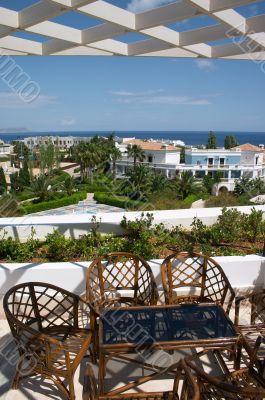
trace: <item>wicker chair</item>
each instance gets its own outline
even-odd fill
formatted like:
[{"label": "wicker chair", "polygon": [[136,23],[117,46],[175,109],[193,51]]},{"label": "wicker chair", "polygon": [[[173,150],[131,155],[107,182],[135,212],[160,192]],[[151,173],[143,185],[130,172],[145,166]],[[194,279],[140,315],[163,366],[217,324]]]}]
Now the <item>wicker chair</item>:
[{"label": "wicker chair", "polygon": [[[200,395],[202,400],[222,400],[227,399],[232,400],[260,400],[265,398],[265,381],[259,373],[254,368],[256,352],[259,346],[259,341],[258,339],[256,347],[248,364],[245,368],[233,369],[230,366],[229,355],[229,349],[224,350],[219,349],[204,350],[191,360],[192,359],[186,359],[182,361],[182,365],[186,365],[186,369],[183,368],[184,376],[183,395],[186,395],[186,399],[189,399],[189,387],[188,380],[190,379],[186,374],[188,369],[190,369],[190,374],[194,374],[193,375],[199,388]],[[201,356],[206,356],[208,352],[208,358],[214,357],[216,361],[215,366],[218,364],[222,373],[219,375],[206,373],[201,367],[202,363]],[[208,360],[207,362],[208,367],[212,365]]]},{"label": "wicker chair", "polygon": [[115,252],[94,260],[88,269],[87,273],[86,290],[86,298],[97,311],[107,306],[122,305],[132,305],[136,306],[143,305],[153,305],[157,303],[158,295],[157,289],[153,274],[149,265],[143,258],[130,253],[120,252]]},{"label": "wicker chair", "polygon": [[28,376],[40,374],[44,377],[52,380],[70,400],[75,399],[73,377],[78,366],[90,347],[92,335],[89,327],[90,323],[90,317],[89,306],[81,300],[78,296],[56,286],[44,283],[35,282],[20,284],[10,289],[4,297],[4,310],[19,352],[19,358],[12,388],[17,389],[21,379]]},{"label": "wicker chair", "polygon": [[[180,367],[175,376],[174,383],[172,391],[158,392],[144,392],[136,386],[133,387],[134,391],[132,392],[120,389],[113,390],[112,392],[108,392],[102,395],[99,395],[97,382],[90,364],[86,367],[83,389],[83,400],[165,400],[169,399],[176,400],[200,400],[199,389],[189,369],[185,364],[179,363]],[[185,383],[180,390],[181,375],[184,371],[185,375]],[[152,379],[158,374],[153,374],[149,377],[145,377],[144,381],[152,383]],[[183,389],[186,384],[189,389],[189,397],[185,397],[187,391]],[[179,390],[181,393],[179,396]]]},{"label": "wicker chair", "polygon": [[[236,297],[235,306],[235,324],[243,336],[245,341],[244,346],[248,353],[251,354],[255,345],[257,337],[261,335],[261,336],[265,337],[265,289],[261,289],[259,290],[255,290],[243,296]],[[264,347],[260,347],[257,356],[257,365],[261,374],[264,375],[265,371],[265,352]]]},{"label": "wicker chair", "polygon": [[193,253],[183,252],[177,254],[175,253],[168,256],[163,262],[161,268],[162,281],[165,295],[165,300],[166,304],[175,304],[191,302],[191,303],[212,302],[222,305],[227,313],[230,311],[235,295],[234,291],[221,267],[216,261],[209,257],[198,253]]}]

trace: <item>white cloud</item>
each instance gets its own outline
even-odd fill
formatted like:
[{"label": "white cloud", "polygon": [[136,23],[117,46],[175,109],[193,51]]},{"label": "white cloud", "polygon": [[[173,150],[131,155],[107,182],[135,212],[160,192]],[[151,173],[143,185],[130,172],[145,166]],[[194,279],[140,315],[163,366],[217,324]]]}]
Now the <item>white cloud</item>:
[{"label": "white cloud", "polygon": [[159,93],[164,91],[162,89],[159,89],[155,90],[149,90],[141,92],[137,92],[123,91],[110,91],[110,94],[117,96],[132,97],[138,97],[147,96]]},{"label": "white cloud", "polygon": [[23,101],[23,99],[20,95],[16,93],[4,92],[0,92],[0,108],[5,109],[9,109],[30,108],[36,108],[52,104],[56,104],[57,102],[57,96],[39,95],[34,101],[30,102],[27,102]]},{"label": "white cloud", "polygon": [[141,104],[156,104],[179,105],[207,105],[212,103],[207,98],[212,96],[197,97],[173,95],[169,95],[159,94],[164,91],[160,89],[161,90],[152,90],[141,92],[114,91],[110,93],[117,97],[117,101],[124,104],[130,104],[134,103]]},{"label": "white cloud", "polygon": [[212,60],[204,59],[199,59],[195,60],[196,63],[198,68],[202,70],[211,71],[215,70],[216,69],[216,65],[215,64]]},{"label": "white cloud", "polygon": [[145,99],[144,99],[143,103],[155,103],[160,104],[179,105],[207,105],[211,102],[207,99],[199,98],[195,98],[187,96],[155,96],[157,97],[153,97]]},{"label": "white cloud", "polygon": [[61,120],[61,125],[64,126],[71,126],[75,125],[77,121],[73,118],[69,117],[65,117],[65,118]]},{"label": "white cloud", "polygon": [[169,3],[171,3],[174,1],[172,0],[131,0],[128,5],[128,10],[135,13],[143,12],[143,11],[159,7]]}]

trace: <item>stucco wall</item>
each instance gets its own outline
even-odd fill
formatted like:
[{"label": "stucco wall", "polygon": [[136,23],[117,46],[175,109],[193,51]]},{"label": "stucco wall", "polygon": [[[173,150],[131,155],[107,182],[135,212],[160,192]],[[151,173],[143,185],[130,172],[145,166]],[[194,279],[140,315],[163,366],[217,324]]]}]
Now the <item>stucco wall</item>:
[{"label": "stucco wall", "polygon": [[[17,284],[30,281],[35,282],[47,282],[64,288],[78,294],[83,293],[85,289],[85,279],[87,268],[91,262],[64,262],[62,263],[25,264],[0,264],[0,296],[1,298],[8,289]],[[246,256],[215,257],[215,260],[221,265],[231,284],[236,289],[243,289],[251,287],[265,287],[265,258],[257,255],[250,255]],[[150,265],[153,271],[159,290],[162,290],[160,270],[160,267],[163,260],[151,260]]]}]

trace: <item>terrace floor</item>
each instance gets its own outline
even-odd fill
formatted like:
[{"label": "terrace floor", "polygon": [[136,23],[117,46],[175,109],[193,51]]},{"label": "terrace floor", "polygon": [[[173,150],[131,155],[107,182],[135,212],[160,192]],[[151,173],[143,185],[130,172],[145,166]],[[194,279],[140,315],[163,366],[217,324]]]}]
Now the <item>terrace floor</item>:
[{"label": "terrace floor", "polygon": [[[64,400],[65,398],[61,391],[50,381],[39,377],[33,377],[23,380],[18,390],[13,390],[10,388],[15,369],[17,355],[7,321],[4,319],[0,319],[0,400],[25,400],[23,399],[37,400],[51,399],[56,400]],[[144,372],[142,368],[133,363],[124,362],[116,360],[110,360],[107,365],[107,374],[105,382],[105,389],[110,390],[129,382],[128,378],[132,380],[142,377],[144,373],[149,374],[148,370]],[[144,384],[139,388],[145,391],[163,391],[170,390],[173,386],[173,381],[174,377],[171,375],[164,375],[160,378]],[[82,396],[84,373],[87,364],[91,360],[88,358],[84,358],[75,375],[75,385],[76,399],[81,400]],[[195,355],[195,349],[180,349],[174,352],[173,357],[173,362],[178,361],[179,359],[188,355]],[[204,369],[208,372],[212,371],[216,372],[219,368],[216,362],[209,363],[209,359],[205,357],[204,364]],[[244,314],[244,319],[249,317],[250,308],[246,308]],[[96,378],[98,371],[97,365],[92,364]],[[146,362],[152,363],[152,355]],[[233,321],[233,314],[231,318]]]}]

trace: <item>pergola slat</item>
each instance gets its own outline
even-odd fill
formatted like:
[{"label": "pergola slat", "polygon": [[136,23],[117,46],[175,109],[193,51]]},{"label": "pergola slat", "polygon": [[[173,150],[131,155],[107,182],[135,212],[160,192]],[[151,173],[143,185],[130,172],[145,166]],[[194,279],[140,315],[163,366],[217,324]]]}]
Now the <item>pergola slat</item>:
[{"label": "pergola slat", "polygon": [[[8,55],[102,55],[181,57],[225,58],[244,59],[264,59],[265,41],[265,14],[253,16],[246,18],[233,8],[254,3],[256,0],[185,0],[179,1],[143,12],[135,13],[102,0],[36,0],[36,4],[18,11],[0,7],[0,49]],[[78,29],[65,23],[54,22],[53,17],[65,15],[67,20],[67,14],[74,11],[90,19],[88,26],[91,25],[91,19],[95,19],[95,25],[85,29]],[[178,23],[204,16],[211,18],[214,23],[200,28],[178,31],[174,26],[174,22]],[[142,35],[142,39],[136,39],[127,43],[126,35],[136,34]],[[215,41],[226,39],[227,43],[220,45],[212,45]],[[44,40],[39,40],[31,34],[44,36]],[[15,32],[22,32],[21,34],[15,36]],[[27,34],[23,35],[24,30]]]}]

